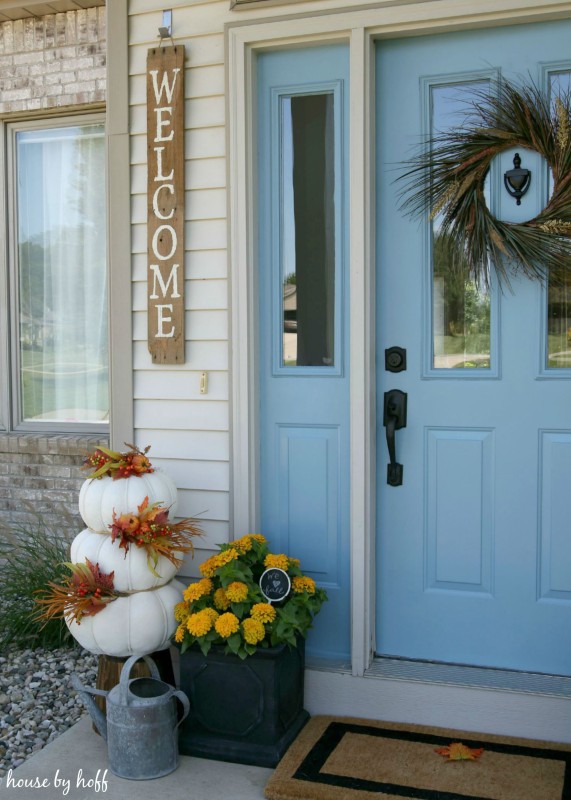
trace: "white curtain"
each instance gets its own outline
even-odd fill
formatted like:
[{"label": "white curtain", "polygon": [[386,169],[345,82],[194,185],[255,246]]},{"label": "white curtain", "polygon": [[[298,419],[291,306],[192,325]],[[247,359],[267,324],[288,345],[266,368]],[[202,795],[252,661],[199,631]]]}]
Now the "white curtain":
[{"label": "white curtain", "polygon": [[21,397],[22,419],[62,423],[106,422],[108,416],[108,364],[104,128],[99,124],[17,132],[18,244]]}]

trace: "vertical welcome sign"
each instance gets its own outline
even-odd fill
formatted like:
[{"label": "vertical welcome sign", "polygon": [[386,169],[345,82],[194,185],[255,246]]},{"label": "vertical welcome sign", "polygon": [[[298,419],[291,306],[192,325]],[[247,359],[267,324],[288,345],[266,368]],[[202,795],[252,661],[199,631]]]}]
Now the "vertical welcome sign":
[{"label": "vertical welcome sign", "polygon": [[148,165],[148,345],[154,363],[185,363],[184,312],[184,65],[185,55],[183,45],[149,49],[147,60],[147,135]]}]

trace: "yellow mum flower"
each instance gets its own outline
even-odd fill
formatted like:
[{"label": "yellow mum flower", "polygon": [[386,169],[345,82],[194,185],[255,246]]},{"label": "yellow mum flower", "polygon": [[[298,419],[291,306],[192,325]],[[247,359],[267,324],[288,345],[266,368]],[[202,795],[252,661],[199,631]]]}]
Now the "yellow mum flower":
[{"label": "yellow mum flower", "polygon": [[289,566],[289,560],[286,554],[268,554],[265,559],[264,563],[266,568],[278,568],[287,571]]},{"label": "yellow mum flower", "polygon": [[226,611],[230,605],[230,601],[227,596],[225,590],[222,588],[220,588],[215,591],[214,596],[214,604],[216,608],[222,611]]},{"label": "yellow mum flower", "polygon": [[212,578],[218,569],[238,557],[238,553],[234,548],[230,548],[212,556],[201,564],[199,568],[203,576],[207,578]]},{"label": "yellow mum flower", "polygon": [[187,626],[187,630],[194,636],[198,637],[206,635],[213,628],[213,620],[210,613],[211,609],[205,609],[193,614],[189,617],[186,624]]},{"label": "yellow mum flower", "polygon": [[300,559],[290,557],[288,560],[289,560],[290,567],[291,566],[295,566],[300,567]]},{"label": "yellow mum flower", "polygon": [[264,639],[265,635],[265,629],[263,624],[258,619],[248,618],[242,622],[243,635],[246,642],[252,645],[256,645]]},{"label": "yellow mum flower", "polygon": [[231,542],[231,546],[237,549],[240,553],[244,553],[249,552],[252,548],[252,540],[251,536],[247,535],[239,539]]},{"label": "yellow mum flower", "polygon": [[233,548],[230,548],[221,552],[214,557],[217,561],[218,567],[222,567],[231,561],[237,559],[239,556],[238,552]]},{"label": "yellow mum flower", "polygon": [[301,593],[306,592],[309,594],[315,593],[316,586],[314,580],[309,577],[305,576],[299,577],[294,577],[292,581],[292,588],[295,593]]},{"label": "yellow mum flower", "polygon": [[268,543],[267,542],[267,540],[263,535],[259,534],[249,534],[248,536],[253,540],[254,540],[262,544]]},{"label": "yellow mum flower", "polygon": [[186,628],[186,626],[182,623],[178,625],[178,626],[175,633],[175,637],[174,637],[176,642],[181,643],[183,640]]},{"label": "yellow mum flower", "polygon": [[192,602],[197,600],[204,596],[209,594],[212,592],[213,586],[212,581],[208,578],[204,578],[197,582],[189,585],[183,594],[184,600],[188,602]]},{"label": "yellow mum flower", "polygon": [[174,615],[175,619],[179,622],[185,622],[189,615],[189,610],[185,602],[180,602],[175,605],[174,611]]},{"label": "yellow mum flower", "polygon": [[234,581],[227,586],[225,590],[227,598],[232,602],[240,603],[246,600],[248,593],[248,587],[245,583],[238,581]]},{"label": "yellow mum flower", "polygon": [[233,613],[228,612],[219,616],[216,620],[214,626],[216,631],[221,637],[226,639],[239,630],[239,620]]},{"label": "yellow mum flower", "polygon": [[219,613],[214,609],[210,607],[206,607],[208,608],[203,609],[203,613],[211,619],[212,623],[213,625],[219,616]]},{"label": "yellow mum flower", "polygon": [[216,563],[217,555],[211,557],[201,564],[199,567],[201,574],[207,578],[213,577],[219,565]]},{"label": "yellow mum flower", "polygon": [[250,613],[252,618],[262,623],[269,623],[273,622],[276,616],[276,609],[269,603],[258,603],[253,605]]}]

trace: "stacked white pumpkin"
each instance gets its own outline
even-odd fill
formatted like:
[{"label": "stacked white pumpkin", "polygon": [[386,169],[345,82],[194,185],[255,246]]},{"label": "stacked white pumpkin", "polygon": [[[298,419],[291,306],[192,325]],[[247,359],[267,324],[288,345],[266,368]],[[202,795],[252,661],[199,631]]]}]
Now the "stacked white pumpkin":
[{"label": "stacked white pumpkin", "polygon": [[146,550],[132,545],[125,552],[118,539],[112,540],[111,529],[114,519],[126,514],[137,515],[139,506],[148,498],[148,504],[160,503],[161,507],[168,508],[171,520],[175,515],[177,502],[175,485],[168,475],[159,469],[144,474],[114,479],[107,475],[86,480],[81,487],[79,499],[79,511],[87,528],[80,532],[71,545],[71,563],[85,563],[86,559],[99,566],[102,573],[114,573],[113,582],[115,590],[121,595],[94,616],[83,616],[80,623],[66,617],[66,622],[74,638],[87,650],[93,653],[119,657],[150,653],[167,648],[177,624],[174,615],[174,606],[182,600],[183,585],[174,579],[178,567],[163,556],[159,556],[154,572],[150,569]]}]

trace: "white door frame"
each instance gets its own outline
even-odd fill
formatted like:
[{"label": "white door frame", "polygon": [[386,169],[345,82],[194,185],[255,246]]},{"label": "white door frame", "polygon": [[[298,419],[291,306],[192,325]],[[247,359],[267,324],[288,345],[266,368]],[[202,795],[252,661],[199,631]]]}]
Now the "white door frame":
[{"label": "white door frame", "polygon": [[230,227],[232,430],[231,516],[237,536],[259,527],[257,319],[256,296],[257,253],[256,232],[255,54],[257,50],[329,41],[348,41],[350,48],[350,232],[349,281],[350,303],[350,498],[352,675],[361,676],[369,668],[374,650],[375,544],[375,451],[376,429],[374,207],[374,39],[381,38],[549,20],[571,16],[571,2],[544,0],[479,0],[476,11],[463,0],[380,0],[375,8],[355,8],[270,20],[260,11],[257,22],[249,16],[247,22],[226,25],[229,219]]}]

